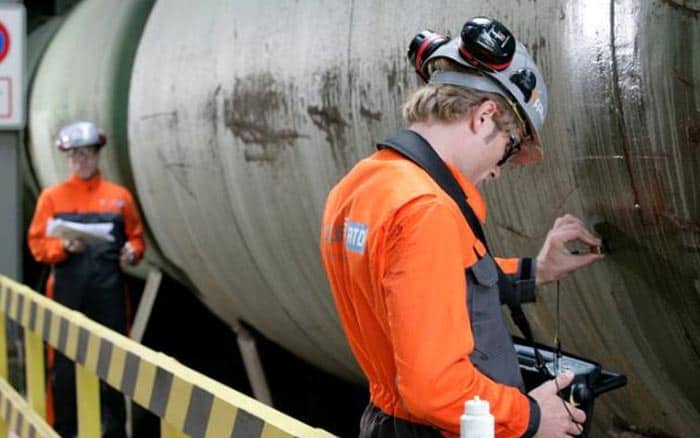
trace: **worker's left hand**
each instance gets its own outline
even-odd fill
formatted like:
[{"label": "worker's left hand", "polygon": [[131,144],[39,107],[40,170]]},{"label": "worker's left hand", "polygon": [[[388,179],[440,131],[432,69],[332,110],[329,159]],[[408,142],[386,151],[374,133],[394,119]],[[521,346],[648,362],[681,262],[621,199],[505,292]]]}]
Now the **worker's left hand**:
[{"label": "worker's left hand", "polygon": [[584,425],[586,419],[586,415],[584,411],[563,400],[557,395],[559,390],[566,388],[571,384],[574,378],[574,375],[570,370],[558,375],[555,379],[547,381],[529,392],[530,396],[535,399],[541,411],[540,424],[534,438],[565,437],[580,435],[583,431],[582,423]]},{"label": "worker's left hand", "polygon": [[[604,257],[600,252],[602,243],[600,238],[593,235],[585,226],[581,220],[568,214],[557,219],[552,228],[548,233],[544,244],[537,258],[537,266],[536,281],[537,285],[543,284],[557,280],[580,268],[588,265]],[[566,246],[567,242],[579,241],[592,249],[590,253],[582,254],[573,254]]]},{"label": "worker's left hand", "polygon": [[136,252],[128,241],[123,247],[121,251],[120,258],[120,262],[125,265],[135,265],[137,261],[137,256]]}]

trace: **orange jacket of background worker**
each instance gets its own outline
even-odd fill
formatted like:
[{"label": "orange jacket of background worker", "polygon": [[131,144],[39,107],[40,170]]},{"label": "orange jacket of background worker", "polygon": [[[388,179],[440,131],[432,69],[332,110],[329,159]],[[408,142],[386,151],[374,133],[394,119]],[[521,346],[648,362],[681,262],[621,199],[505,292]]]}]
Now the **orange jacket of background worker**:
[{"label": "orange jacket of background worker", "polygon": [[[60,303],[83,313],[88,317],[122,334],[126,333],[126,300],[120,265],[134,265],[141,259],[144,251],[143,226],[132,196],[127,189],[103,179],[98,169],[100,148],[107,142],[104,137],[91,122],[77,122],[65,127],[60,131],[56,146],[67,154],[72,174],[67,180],[43,191],[39,197],[28,235],[28,242],[32,254],[37,261],[51,265],[52,271],[47,286],[47,295]],[[75,432],[75,405],[73,363],[58,353],[54,365],[55,381],[51,381],[58,401],[54,406],[55,420],[54,426],[61,436],[72,436]],[[88,241],[84,239],[47,236],[49,223],[56,219],[83,224],[105,224],[111,226],[110,241]],[[124,399],[118,392],[105,390],[103,394],[103,422],[109,436],[124,436]]]},{"label": "orange jacket of background worker", "polygon": [[[493,259],[457,204],[415,161],[391,148],[382,149],[360,162],[330,191],[322,221],[321,252],[341,322],[353,352],[369,383],[370,403],[362,416],[359,435],[364,438],[458,436],[465,402],[477,396],[488,401],[494,418],[497,438],[579,435],[586,414],[557,397],[555,381],[549,381],[525,395],[513,345],[502,317],[497,264],[515,288],[520,302],[535,301],[534,285],[553,281],[600,258],[600,254],[572,255],[564,244],[575,239],[593,247],[601,244],[573,215],[557,219],[536,259]],[[542,159],[539,137],[546,112],[546,87],[537,67],[525,49],[505,27],[493,19],[479,18],[467,21],[460,37],[453,40],[430,32],[419,33],[408,52],[421,76],[430,82],[408,98],[403,111],[410,128],[401,135],[420,140],[460,188],[479,222],[486,220],[486,205],[476,187],[499,177],[506,162],[524,164]],[[555,379],[561,389],[569,385],[573,376],[566,372]]]}]

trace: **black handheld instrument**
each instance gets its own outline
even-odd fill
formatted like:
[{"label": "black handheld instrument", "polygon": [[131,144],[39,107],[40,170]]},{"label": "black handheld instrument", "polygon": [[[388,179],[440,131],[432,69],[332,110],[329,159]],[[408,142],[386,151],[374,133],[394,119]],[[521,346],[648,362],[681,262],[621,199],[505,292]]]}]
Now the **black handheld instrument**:
[{"label": "black handheld instrument", "polygon": [[[626,385],[628,379],[625,375],[604,369],[599,363],[570,354],[561,352],[551,347],[536,343],[532,345],[521,338],[513,337],[521,372],[528,392],[565,370],[571,370],[575,376],[571,385],[561,390],[559,394],[563,399],[585,412],[587,418],[583,428],[582,437],[586,437],[590,429],[590,423],[593,417],[594,402],[597,397],[605,393]],[[538,360],[536,349],[539,354],[540,362]]]}]

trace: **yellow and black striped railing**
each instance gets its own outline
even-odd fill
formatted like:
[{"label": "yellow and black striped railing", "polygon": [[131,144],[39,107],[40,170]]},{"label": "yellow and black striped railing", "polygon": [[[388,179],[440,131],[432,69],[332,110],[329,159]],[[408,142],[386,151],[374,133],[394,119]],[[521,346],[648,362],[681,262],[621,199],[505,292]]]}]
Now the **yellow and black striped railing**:
[{"label": "yellow and black striped railing", "polygon": [[75,362],[79,437],[92,437],[100,436],[99,378],[161,418],[161,436],[166,437],[261,437],[265,438],[290,437],[332,437],[325,431],[311,427],[249,397],[184,366],[168,356],[151,350],[90,320],[80,313],[67,308],[0,274],[0,378],[7,379],[7,353],[4,329],[6,316],[25,328],[27,402],[23,401],[8,384],[0,382],[0,432],[11,430],[21,437],[57,436],[44,422],[45,402],[43,341],[46,342]]},{"label": "yellow and black striped railing", "polygon": [[60,437],[56,433],[44,420],[38,413],[34,412],[24,399],[4,379],[0,379],[0,436],[4,437],[8,437],[8,431],[12,431],[16,436],[33,438],[36,437]]}]

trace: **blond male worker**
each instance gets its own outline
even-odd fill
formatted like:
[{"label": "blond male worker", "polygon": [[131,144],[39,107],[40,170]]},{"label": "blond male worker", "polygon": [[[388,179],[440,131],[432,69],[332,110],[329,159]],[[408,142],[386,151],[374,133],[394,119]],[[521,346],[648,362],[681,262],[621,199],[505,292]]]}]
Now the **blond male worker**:
[{"label": "blond male worker", "polygon": [[[429,83],[411,94],[402,109],[409,128],[379,143],[377,152],[358,163],[329,193],[322,221],[321,252],[343,329],[356,358],[369,382],[370,402],[360,421],[361,437],[457,437],[465,401],[477,396],[490,402],[497,437],[561,437],[579,434],[586,415],[557,396],[556,391],[569,385],[574,376],[565,372],[526,394],[511,338],[502,319],[500,295],[506,291],[519,303],[535,301],[535,285],[551,282],[601,258],[600,254],[572,255],[565,247],[566,242],[578,240],[594,248],[602,244],[577,218],[569,215],[557,219],[536,259],[496,259],[490,253],[480,225],[486,220],[486,205],[477,188],[500,177],[507,163],[528,164],[542,159],[540,136],[546,112],[547,92],[541,73],[525,49],[502,23],[480,16],[465,23],[459,38],[452,39],[427,31],[416,36],[408,53],[421,77]],[[420,155],[430,158],[433,167],[420,165]],[[441,186],[431,172],[452,183]]]}]

